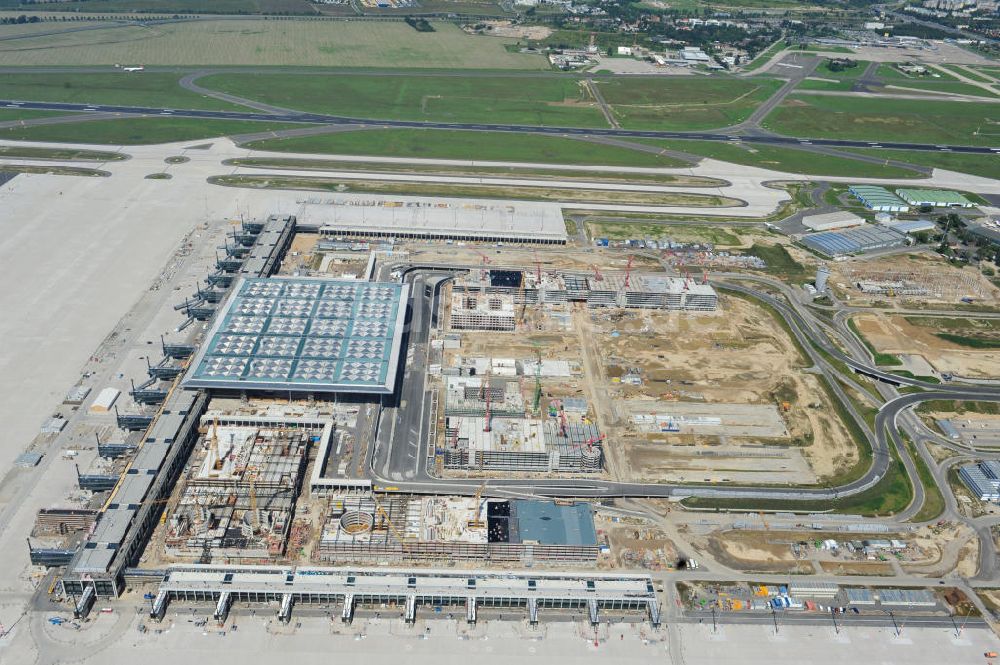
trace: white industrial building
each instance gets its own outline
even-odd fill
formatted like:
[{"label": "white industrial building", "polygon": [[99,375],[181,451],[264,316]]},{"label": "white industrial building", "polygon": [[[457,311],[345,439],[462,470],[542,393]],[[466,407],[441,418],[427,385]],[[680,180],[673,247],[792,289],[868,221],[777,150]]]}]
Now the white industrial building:
[{"label": "white industrial building", "polygon": [[548,203],[418,197],[400,197],[367,195],[363,198],[346,194],[325,198],[314,198],[303,202],[298,217],[301,226],[316,228],[323,237],[378,238],[565,245],[567,238],[561,206]]},{"label": "white industrial building", "polygon": [[837,211],[835,212],[806,216],[802,218],[802,224],[806,227],[814,231],[826,231],[852,227],[861,225],[866,223],[864,219],[857,215],[846,211]]}]

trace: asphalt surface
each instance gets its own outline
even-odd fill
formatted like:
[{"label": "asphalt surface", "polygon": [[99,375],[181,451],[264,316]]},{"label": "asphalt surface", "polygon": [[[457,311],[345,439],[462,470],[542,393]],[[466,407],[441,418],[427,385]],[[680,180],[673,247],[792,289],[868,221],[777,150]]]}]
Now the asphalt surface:
[{"label": "asphalt surface", "polygon": [[598,136],[716,141],[739,141],[762,144],[841,147],[846,148],[879,148],[937,152],[951,152],[975,154],[1000,154],[1000,147],[965,146],[894,142],[876,142],[840,139],[810,139],[754,134],[728,134],[716,132],[692,132],[534,126],[507,124],[485,124],[370,119],[311,113],[262,113],[231,111],[219,111],[55,102],[43,102],[12,100],[0,100],[0,107],[69,112],[88,112],[129,116],[177,117],[206,119],[372,126],[395,128],[413,128],[523,133],[560,136]]}]

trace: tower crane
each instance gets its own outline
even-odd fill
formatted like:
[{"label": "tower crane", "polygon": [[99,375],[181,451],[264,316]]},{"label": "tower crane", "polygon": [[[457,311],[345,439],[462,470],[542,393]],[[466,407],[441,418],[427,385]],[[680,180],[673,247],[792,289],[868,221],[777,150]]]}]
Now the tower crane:
[{"label": "tower crane", "polygon": [[480,503],[488,482],[484,480],[475,494],[472,508],[473,514],[472,518],[468,522],[468,528],[483,528],[485,525],[481,518],[481,514]]},{"label": "tower crane", "polygon": [[630,288],[631,273],[634,259],[634,255],[630,255],[628,261],[626,268],[624,283],[625,288]]}]

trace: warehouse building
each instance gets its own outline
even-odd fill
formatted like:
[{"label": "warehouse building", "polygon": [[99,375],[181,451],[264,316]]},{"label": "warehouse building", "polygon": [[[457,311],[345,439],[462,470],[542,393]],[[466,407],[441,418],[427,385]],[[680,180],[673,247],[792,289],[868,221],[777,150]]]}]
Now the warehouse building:
[{"label": "warehouse building", "polygon": [[343,195],[328,199],[312,199],[303,203],[299,217],[326,238],[384,238],[441,241],[496,242],[521,244],[566,245],[567,237],[561,207],[554,203],[502,202],[487,199],[481,200],[414,197],[405,198],[371,195],[360,198],[355,195]]},{"label": "warehouse building", "polygon": [[849,192],[859,200],[867,209],[879,212],[905,212],[909,210],[909,206],[901,199],[882,186],[853,185],[849,187]]},{"label": "warehouse building", "polygon": [[906,235],[894,229],[880,225],[866,225],[861,227],[839,231],[832,231],[806,235],[799,241],[805,246],[829,257],[835,257],[860,254],[878,250],[904,246],[909,242]]},{"label": "warehouse building", "polygon": [[805,216],[802,219],[802,223],[805,227],[817,232],[822,231],[827,231],[858,226],[865,224],[865,220],[857,215],[846,211],[836,211],[829,213]]},{"label": "warehouse building", "polygon": [[963,465],[959,469],[959,475],[966,487],[978,498],[983,501],[1000,502],[1000,462],[990,460],[974,464]]},{"label": "warehouse building", "polygon": [[409,286],[405,284],[297,278],[250,278],[239,281],[216,320],[183,381],[184,387],[242,393],[246,392],[314,394],[392,394],[395,386]]},{"label": "warehouse building", "polygon": [[896,194],[910,205],[916,207],[928,206],[945,208],[946,207],[971,208],[976,205],[960,193],[948,190],[916,189],[901,188],[896,190]]}]

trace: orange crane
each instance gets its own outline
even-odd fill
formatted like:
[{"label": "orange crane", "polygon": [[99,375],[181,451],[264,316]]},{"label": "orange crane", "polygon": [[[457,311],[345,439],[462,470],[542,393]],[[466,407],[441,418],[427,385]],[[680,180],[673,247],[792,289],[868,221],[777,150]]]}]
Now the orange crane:
[{"label": "orange crane", "polygon": [[629,288],[630,286],[631,273],[634,259],[634,255],[630,255],[628,261],[626,268],[624,284],[625,288]]},{"label": "orange crane", "polygon": [[595,265],[590,265],[593,270],[596,282],[597,281],[601,281],[603,280],[603,276],[600,271],[598,267]]}]

